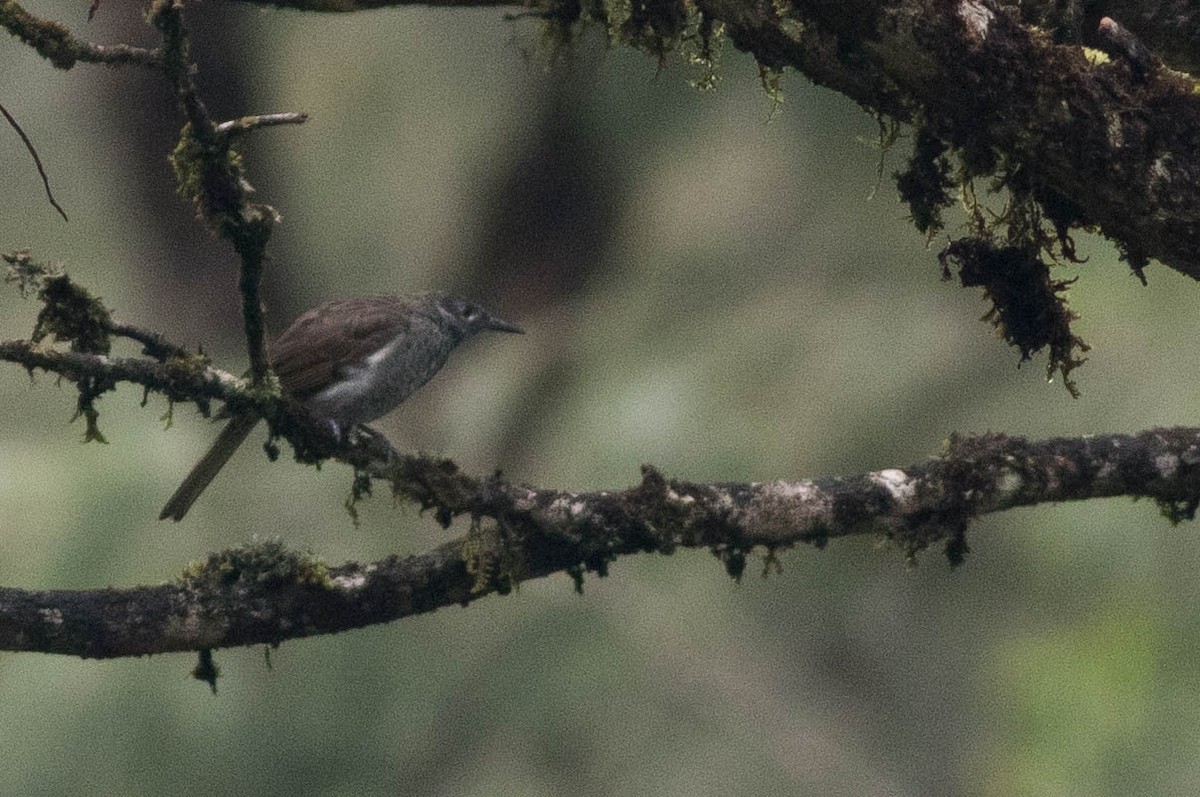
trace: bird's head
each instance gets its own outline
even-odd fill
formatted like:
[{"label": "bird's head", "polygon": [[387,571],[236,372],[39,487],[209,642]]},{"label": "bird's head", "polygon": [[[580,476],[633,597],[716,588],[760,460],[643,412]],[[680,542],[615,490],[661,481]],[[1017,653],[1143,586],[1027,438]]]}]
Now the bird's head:
[{"label": "bird's head", "polygon": [[431,297],[436,311],[447,326],[461,340],[476,333],[489,330],[493,331],[523,334],[524,330],[517,326],[492,315],[477,304],[463,298],[441,294],[433,294]]}]

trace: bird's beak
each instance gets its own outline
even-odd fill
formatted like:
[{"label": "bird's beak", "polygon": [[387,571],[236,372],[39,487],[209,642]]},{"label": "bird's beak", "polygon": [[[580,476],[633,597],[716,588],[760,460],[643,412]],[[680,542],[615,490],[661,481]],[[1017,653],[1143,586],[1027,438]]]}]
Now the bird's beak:
[{"label": "bird's beak", "polygon": [[519,334],[524,334],[524,330],[518,326],[510,323],[498,318],[490,317],[485,327],[486,329],[495,331]]}]

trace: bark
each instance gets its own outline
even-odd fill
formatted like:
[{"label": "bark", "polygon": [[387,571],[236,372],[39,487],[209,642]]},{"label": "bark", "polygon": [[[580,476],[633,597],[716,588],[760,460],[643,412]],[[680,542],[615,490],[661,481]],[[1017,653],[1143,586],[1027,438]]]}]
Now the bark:
[{"label": "bark", "polygon": [[841,478],[755,483],[700,484],[669,479],[646,465],[640,483],[623,491],[577,493],[515,485],[497,477],[482,481],[463,474],[449,461],[407,456],[360,465],[389,479],[397,492],[421,503],[445,524],[461,514],[471,518],[471,532],[422,555],[332,566],[271,541],[221,552],[188,567],[178,581],[153,587],[68,591],[0,590],[0,648],[102,658],[269,643],[386,622],[508,591],[522,581],[560,572],[570,573],[581,590],[585,571],[603,573],[617,557],[642,552],[672,553],[679,548],[708,548],[739,578],[753,549],[765,550],[767,568],[780,550],[801,542],[822,546],[830,538],[855,534],[883,535],[911,555],[934,542],[943,542],[953,562],[965,554],[967,524],[981,514],[1040,503],[1119,496],[1153,497],[1172,520],[1194,517],[1200,493],[1200,429],[1175,428],[1125,435],[1034,442],[998,435],[952,439],[941,456],[912,466]]}]

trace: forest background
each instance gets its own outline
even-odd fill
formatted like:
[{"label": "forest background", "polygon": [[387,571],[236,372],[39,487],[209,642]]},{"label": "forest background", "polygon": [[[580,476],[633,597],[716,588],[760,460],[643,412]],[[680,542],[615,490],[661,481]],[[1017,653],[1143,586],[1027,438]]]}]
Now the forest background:
[{"label": "forest background", "polygon": [[[656,62],[588,35],[552,64],[532,22],[503,22],[501,10],[401,9],[331,18],[212,2],[190,14],[198,83],[216,118],[289,109],[311,114],[305,126],[262,131],[247,140],[246,160],[259,197],[282,212],[265,279],[269,326],[277,331],[302,310],[333,296],[440,288],[474,296],[527,328],[524,339],[478,340],[380,427],[398,448],[446,454],[475,474],[499,467],[513,480],[574,489],[619,489],[636,482],[643,461],[697,482],[788,479],[907,466],[939,451],[946,435],[990,430],[1041,438],[1194,424],[1200,405],[1187,379],[1200,365],[1195,282],[1168,268],[1152,267],[1144,288],[1102,239],[1078,237],[1083,263],[1055,271],[1081,280],[1067,294],[1090,358],[1076,373],[1078,400],[993,335],[978,291],[942,281],[936,253],[914,229],[889,177],[907,161],[908,140],[881,154],[877,121],[846,98],[787,73],[778,109],[750,58],[727,47],[713,92],[688,85],[702,75],[679,59]],[[262,648],[222,651],[219,695],[188,679],[189,656],[93,662],[25,653],[0,657],[0,793],[515,793],[726,794],[1186,793],[1196,783],[1200,706],[1195,532],[1167,524],[1153,503],[1118,499],[1008,511],[973,524],[968,562],[954,570],[932,550],[910,568],[900,553],[864,536],[786,552],[763,579],[756,559],[738,584],[704,551],[622,558],[578,596],[565,575],[523,583],[517,593],[357,632],[286,643],[265,662]],[[83,444],[72,392],[12,366],[0,372],[0,584],[42,589],[161,583],[210,551],[273,535],[333,562],[428,550],[451,534],[382,494],[361,505],[357,528],[342,507],[351,482],[346,467],[302,468],[246,447],[179,527],[155,520],[159,507],[217,430],[185,406],[163,432],[165,401],[125,386],[99,403],[108,445]],[[234,260],[177,196],[167,157],[181,124],[162,79],[136,68],[52,70],[30,48],[0,47],[1,99],[35,141],[70,224],[54,217],[19,138],[0,135],[1,246],[62,263],[118,313],[206,351],[234,373],[245,367]],[[107,2],[85,27],[85,8],[44,0],[26,5],[100,41],[156,42],[136,8]],[[11,289],[0,297],[0,339],[28,336],[38,307]]]}]

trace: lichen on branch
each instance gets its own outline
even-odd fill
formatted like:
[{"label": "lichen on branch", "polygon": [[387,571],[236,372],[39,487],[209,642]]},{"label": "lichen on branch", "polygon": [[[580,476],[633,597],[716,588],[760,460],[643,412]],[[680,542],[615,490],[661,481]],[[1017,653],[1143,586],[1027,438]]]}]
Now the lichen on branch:
[{"label": "lichen on branch", "polygon": [[[653,468],[644,468],[640,482],[624,490],[578,493],[513,484],[500,478],[474,479],[441,460],[405,457],[399,491],[423,491],[437,514],[470,516],[472,531],[423,554],[332,566],[309,553],[291,551],[277,540],[259,541],[213,555],[186,568],[181,578],[159,586],[77,591],[30,591],[0,587],[0,648],[93,657],[114,657],[278,642],[381,623],[510,591],[518,582],[562,572],[578,587],[587,571],[603,575],[618,558],[640,552],[672,553],[682,548],[705,548],[715,553],[732,575],[740,576],[752,551],[763,552],[765,571],[779,566],[778,551],[804,541],[819,546],[840,535],[877,534],[893,542],[908,557],[939,541],[953,563],[967,553],[966,527],[980,515],[1019,506],[1122,495],[1152,497],[1172,522],[1193,517],[1200,502],[1200,429],[1179,428],[1086,438],[1034,441],[997,434],[951,438],[939,457],[915,464],[847,477],[791,481],[703,484],[672,479]],[[400,480],[396,463],[378,462],[376,467]],[[497,521],[484,529],[483,518]]]},{"label": "lichen on branch", "polygon": [[54,21],[40,18],[29,13],[15,0],[0,0],[0,26],[29,46],[49,61],[56,68],[65,70],[70,69],[79,61],[112,65],[135,64],[158,69],[162,64],[160,52],[122,44],[114,45],[97,45],[79,39],[73,36],[65,25]]}]

